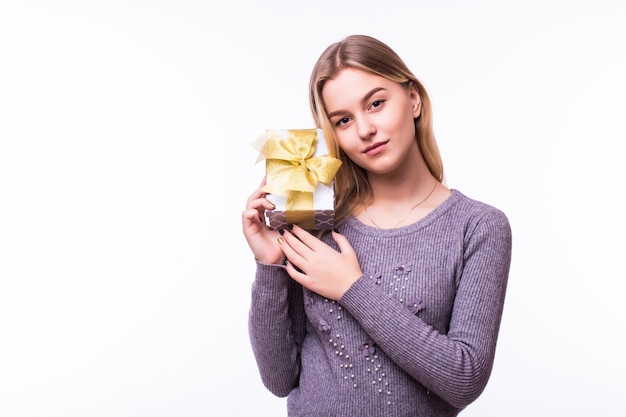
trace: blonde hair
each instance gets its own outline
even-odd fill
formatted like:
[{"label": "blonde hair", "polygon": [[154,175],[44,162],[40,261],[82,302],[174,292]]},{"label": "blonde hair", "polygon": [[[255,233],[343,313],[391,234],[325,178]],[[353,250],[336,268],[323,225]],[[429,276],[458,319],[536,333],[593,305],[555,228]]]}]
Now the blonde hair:
[{"label": "blonde hair", "polygon": [[384,43],[374,38],[363,35],[351,35],[336,43],[332,44],[322,53],[314,67],[310,78],[309,95],[311,109],[316,126],[323,129],[329,150],[333,156],[342,160],[342,165],[335,178],[335,225],[341,225],[351,214],[354,209],[371,201],[372,193],[365,170],[354,163],[343,153],[339,147],[322,98],[322,91],[326,81],[333,77],[343,68],[356,68],[380,76],[405,86],[414,85],[421,99],[421,112],[419,117],[415,119],[416,140],[429,171],[439,182],[443,182],[443,164],[432,128],[432,108],[430,100],[424,87],[396,53]]}]

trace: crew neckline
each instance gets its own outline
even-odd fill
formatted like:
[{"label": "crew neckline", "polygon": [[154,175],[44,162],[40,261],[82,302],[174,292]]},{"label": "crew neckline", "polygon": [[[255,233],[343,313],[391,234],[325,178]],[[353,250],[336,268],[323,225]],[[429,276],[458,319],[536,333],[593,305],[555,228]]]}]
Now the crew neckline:
[{"label": "crew neckline", "polygon": [[378,236],[382,235],[389,236],[403,235],[408,233],[412,233],[429,225],[447,211],[460,200],[464,196],[461,192],[452,188],[450,196],[424,217],[411,224],[388,229],[383,229],[368,225],[353,216],[346,220],[346,226],[352,228],[365,235],[374,235]]}]

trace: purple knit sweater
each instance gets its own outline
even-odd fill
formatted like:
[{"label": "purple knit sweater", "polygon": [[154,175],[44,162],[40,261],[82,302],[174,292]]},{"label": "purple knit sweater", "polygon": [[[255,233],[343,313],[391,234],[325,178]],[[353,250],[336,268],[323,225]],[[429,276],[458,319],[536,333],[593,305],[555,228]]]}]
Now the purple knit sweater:
[{"label": "purple knit sweater", "polygon": [[[488,205],[468,198],[454,189],[450,197],[426,217],[412,225],[388,230],[372,228],[351,217],[339,230],[354,246],[364,273],[338,301],[329,300],[303,288],[289,277],[283,267],[258,263],[252,291],[249,327],[251,342],[263,383],[276,396],[287,397],[288,416],[394,417],[399,416],[454,416],[478,397],[485,387],[492,369],[511,259],[511,232],[508,220],[502,212]],[[337,248],[330,235],[323,240]]]}]

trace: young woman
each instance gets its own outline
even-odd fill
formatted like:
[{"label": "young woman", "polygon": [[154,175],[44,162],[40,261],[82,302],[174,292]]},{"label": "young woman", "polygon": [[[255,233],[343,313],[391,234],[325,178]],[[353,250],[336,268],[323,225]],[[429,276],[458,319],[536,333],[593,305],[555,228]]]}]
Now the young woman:
[{"label": "young woman", "polygon": [[310,102],[316,126],[323,129],[331,151],[344,162],[335,178],[335,230],[318,237],[297,226],[283,230],[273,230],[264,223],[264,211],[274,207],[260,187],[249,198],[242,214],[243,232],[257,262],[249,320],[251,343],[264,385],[277,396],[286,396],[289,416],[454,416],[479,396],[487,384],[493,364],[511,258],[511,230],[506,216],[497,209],[443,186],[443,167],[432,129],[431,103],[423,86],[390,47],[368,36],[351,36],[326,48],[312,71],[310,86]]}]

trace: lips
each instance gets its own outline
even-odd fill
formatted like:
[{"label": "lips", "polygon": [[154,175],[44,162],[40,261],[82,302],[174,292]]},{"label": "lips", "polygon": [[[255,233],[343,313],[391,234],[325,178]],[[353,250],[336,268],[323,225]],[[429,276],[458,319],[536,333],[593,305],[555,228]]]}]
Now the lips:
[{"label": "lips", "polygon": [[362,151],[367,154],[371,153],[375,153],[377,149],[387,144],[389,142],[387,141],[383,142],[378,142],[371,145],[364,149],[366,150]]}]

